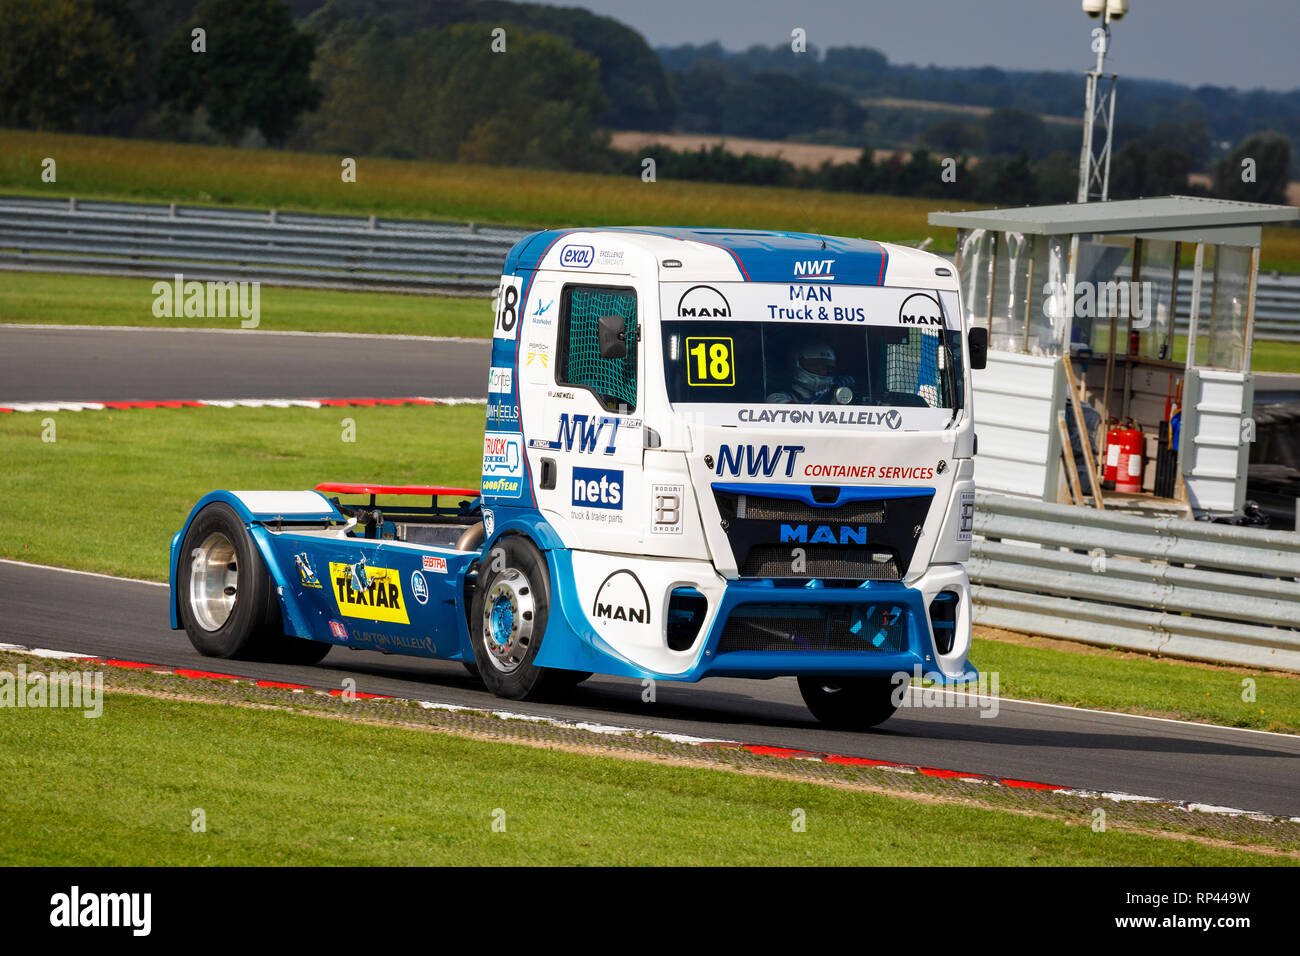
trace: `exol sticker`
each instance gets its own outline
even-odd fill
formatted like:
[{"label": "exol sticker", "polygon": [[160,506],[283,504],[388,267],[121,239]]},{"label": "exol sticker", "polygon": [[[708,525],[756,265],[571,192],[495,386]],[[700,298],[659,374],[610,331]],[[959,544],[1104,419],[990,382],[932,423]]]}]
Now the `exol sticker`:
[{"label": "exol sticker", "polygon": [[620,470],[575,467],[573,471],[572,494],[571,504],[575,507],[622,510],[624,472]]},{"label": "exol sticker", "polygon": [[334,587],[334,595],[340,612],[343,616],[375,621],[409,624],[399,575],[395,572],[379,568],[368,568],[365,588],[359,591],[353,587],[353,566],[343,563],[330,562],[330,572]]},{"label": "exol sticker", "polygon": [[956,540],[960,542],[968,542],[972,540],[973,522],[975,506],[975,495],[973,491],[961,491],[959,495],[959,521]]},{"label": "exol sticker", "polygon": [[490,370],[488,390],[489,394],[510,394],[512,390],[512,368],[494,366]]},{"label": "exol sticker", "polygon": [[424,605],[428,603],[429,593],[427,583],[420,570],[416,570],[411,572],[410,582],[412,594],[415,599],[419,604]]},{"label": "exol sticker", "polygon": [[565,268],[574,268],[587,269],[593,264],[595,257],[594,247],[589,245],[564,245],[560,253],[560,265]]},{"label": "exol sticker", "polygon": [[440,557],[425,555],[422,559],[423,570],[429,572],[443,574],[447,574],[447,564],[445,559]]},{"label": "exol sticker", "polygon": [[304,552],[294,556],[294,560],[300,576],[300,582],[303,587],[320,589],[322,586],[310,564],[307,554]]},{"label": "exol sticker", "polygon": [[598,589],[591,614],[596,620],[641,624],[650,624],[650,614],[648,598],[643,586],[635,574],[629,570],[623,569],[614,572],[608,576]]},{"label": "exol sticker", "polygon": [[484,508],[482,510],[483,520],[486,536],[490,538],[494,532],[494,513],[492,509]]},{"label": "exol sticker", "polygon": [[503,497],[519,497],[523,490],[523,473],[522,436],[491,433],[484,435],[484,447],[482,465],[482,493]]},{"label": "exol sticker", "polygon": [[943,312],[938,302],[930,296],[922,293],[914,293],[904,300],[900,308],[898,320],[901,325],[933,326],[944,327]]},{"label": "exol sticker", "polygon": [[513,341],[517,339],[519,320],[519,314],[522,279],[514,276],[503,276],[497,295],[496,312],[493,338]]},{"label": "exol sticker", "polygon": [[729,303],[723,294],[712,286],[699,285],[689,288],[679,299],[676,315],[680,318],[731,318],[731,309]]},{"label": "exol sticker", "polygon": [[348,633],[345,625],[341,622],[334,620],[330,620],[329,625],[331,633],[334,637],[340,640],[348,641]]},{"label": "exol sticker", "polygon": [[652,513],[651,534],[679,534],[683,533],[682,516],[682,506],[685,490],[684,484],[651,484]]},{"label": "exol sticker", "polygon": [[599,266],[603,268],[623,270],[624,266],[624,252],[621,250],[612,250],[602,249],[597,252],[597,258]]}]

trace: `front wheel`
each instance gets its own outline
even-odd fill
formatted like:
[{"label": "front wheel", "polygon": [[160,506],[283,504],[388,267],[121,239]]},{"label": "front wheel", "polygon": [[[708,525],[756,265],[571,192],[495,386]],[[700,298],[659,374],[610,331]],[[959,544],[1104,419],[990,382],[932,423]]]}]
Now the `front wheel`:
[{"label": "front wheel", "polygon": [[519,537],[508,537],[498,543],[485,563],[474,597],[470,621],[473,648],[480,679],[494,695],[513,700],[535,699],[564,684],[563,672],[538,667],[534,663],[543,641],[549,615],[549,574],[545,558],[530,541]]},{"label": "front wheel", "polygon": [[801,694],[808,708],[821,723],[837,729],[861,730],[876,726],[893,716],[900,705],[896,682],[892,677],[798,677],[798,683]]}]

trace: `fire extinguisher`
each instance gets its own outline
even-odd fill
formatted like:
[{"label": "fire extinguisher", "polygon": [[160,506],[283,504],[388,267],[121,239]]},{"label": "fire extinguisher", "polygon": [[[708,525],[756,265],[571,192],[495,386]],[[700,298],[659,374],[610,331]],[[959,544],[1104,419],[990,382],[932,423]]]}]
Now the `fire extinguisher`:
[{"label": "fire extinguisher", "polygon": [[1106,453],[1103,480],[1104,487],[1112,490],[1115,486],[1117,468],[1119,460],[1121,442],[1120,437],[1124,431],[1119,425],[1117,419],[1113,417],[1108,422],[1109,426],[1106,435]]},{"label": "fire extinguisher", "polygon": [[1143,433],[1130,419],[1128,427],[1119,431],[1119,453],[1116,465],[1116,490],[1123,493],[1140,493],[1142,489],[1143,465],[1143,456],[1145,440]]}]

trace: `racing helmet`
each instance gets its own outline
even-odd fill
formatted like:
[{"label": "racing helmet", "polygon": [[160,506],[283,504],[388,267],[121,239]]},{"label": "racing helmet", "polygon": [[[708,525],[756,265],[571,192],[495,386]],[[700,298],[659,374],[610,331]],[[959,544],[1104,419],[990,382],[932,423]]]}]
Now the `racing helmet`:
[{"label": "racing helmet", "polygon": [[813,340],[801,346],[794,356],[794,369],[791,380],[792,390],[799,398],[807,399],[825,391],[833,385],[837,366],[835,352],[828,344],[820,340]]}]

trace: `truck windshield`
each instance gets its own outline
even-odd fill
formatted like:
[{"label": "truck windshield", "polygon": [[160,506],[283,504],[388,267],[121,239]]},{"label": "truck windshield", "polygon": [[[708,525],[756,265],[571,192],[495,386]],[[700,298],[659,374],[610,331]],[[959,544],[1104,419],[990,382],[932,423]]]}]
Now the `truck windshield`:
[{"label": "truck windshield", "polygon": [[811,326],[803,323],[696,319],[663,322],[665,377],[671,403],[842,405],[900,408],[956,409],[961,407],[961,333],[940,328],[869,326]]}]

